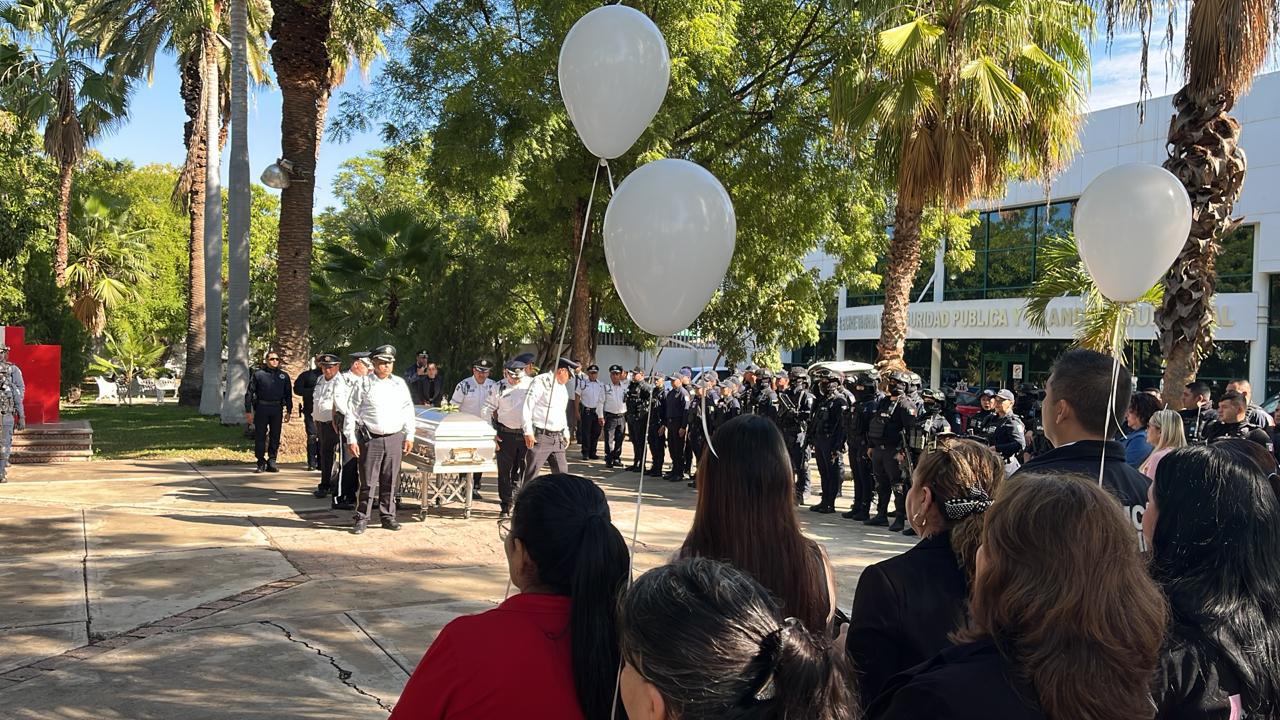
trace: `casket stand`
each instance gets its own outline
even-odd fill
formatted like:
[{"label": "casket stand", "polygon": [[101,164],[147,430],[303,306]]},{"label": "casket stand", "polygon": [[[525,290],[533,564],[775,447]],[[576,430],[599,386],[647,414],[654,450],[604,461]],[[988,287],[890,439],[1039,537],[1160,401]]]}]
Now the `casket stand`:
[{"label": "casket stand", "polygon": [[446,504],[462,504],[465,517],[470,518],[472,506],[473,473],[496,473],[494,428],[477,416],[429,407],[419,407],[414,411],[417,417],[414,443],[411,451],[404,456],[399,487],[399,498],[418,500],[419,510],[415,517],[423,521],[430,506],[440,507]]}]

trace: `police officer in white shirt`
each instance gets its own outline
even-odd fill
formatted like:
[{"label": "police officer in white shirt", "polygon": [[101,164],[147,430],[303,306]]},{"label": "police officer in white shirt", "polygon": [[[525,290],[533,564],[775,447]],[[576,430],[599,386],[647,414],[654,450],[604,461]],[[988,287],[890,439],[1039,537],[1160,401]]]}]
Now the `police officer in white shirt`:
[{"label": "police officer in white shirt", "polygon": [[354,508],[356,499],[361,483],[359,478],[360,464],[355,456],[350,452],[346,443],[341,441],[346,416],[351,414],[349,402],[352,391],[372,370],[372,363],[369,359],[369,351],[360,351],[351,354],[352,363],[347,371],[340,374],[335,378],[336,383],[334,403],[335,407],[334,424],[340,436],[341,467],[338,472],[337,497],[339,505],[350,504],[349,509]]},{"label": "police officer in white shirt", "polygon": [[[472,367],[473,375],[460,381],[455,388],[451,398],[451,403],[459,407],[461,412],[480,417],[489,394],[497,387],[498,383],[489,378],[493,364],[484,358],[475,362]],[[480,492],[482,472],[475,472],[473,476],[472,498],[476,500],[482,499]]]},{"label": "police officer in white shirt", "polygon": [[566,358],[560,358],[555,371],[537,376],[533,381],[526,396],[523,416],[526,447],[532,451],[525,461],[524,484],[533,479],[549,460],[552,473],[567,473],[568,467],[565,452],[568,442],[568,428],[567,408],[569,395],[566,386],[573,371],[578,368],[580,364]]},{"label": "police officer in white shirt", "polygon": [[621,366],[616,364],[609,368],[610,375],[609,382],[603,384],[598,412],[600,425],[603,426],[606,468],[622,467],[621,456],[627,407],[625,398],[629,383]]},{"label": "police officer in white shirt", "polygon": [[[338,479],[335,475],[335,457],[341,444],[340,431],[335,421],[338,392],[344,382],[340,374],[339,359],[335,354],[318,354],[316,361],[321,374],[317,380],[312,395],[312,420],[318,436],[318,462],[321,478],[315,494],[316,498],[333,497],[334,507],[339,507],[341,494]],[[351,501],[346,509],[353,508],[355,503]]]},{"label": "police officer in white shirt", "polygon": [[526,395],[534,380],[525,373],[525,362],[511,360],[504,367],[504,378],[489,395],[482,414],[483,419],[491,421],[496,431],[498,478],[498,488],[500,503],[500,517],[509,517],[514,494],[523,478],[524,464],[528,451],[524,439],[524,414]]},{"label": "police officer in white shirt", "polygon": [[579,382],[576,391],[579,409],[578,439],[584,460],[598,460],[597,452],[603,417],[600,413],[600,408],[603,397],[604,386],[598,379],[599,367],[593,364],[586,368],[587,380]]},{"label": "police officer in white shirt", "polygon": [[382,528],[399,531],[400,525],[396,519],[395,496],[401,470],[403,454],[412,448],[416,418],[410,392],[403,378],[392,373],[396,349],[390,345],[382,345],[371,352],[374,373],[367,376],[353,388],[349,401],[350,414],[345,418],[344,433],[349,449],[359,460],[361,467],[361,485],[352,534],[362,534],[373,511],[374,490],[376,486]]}]

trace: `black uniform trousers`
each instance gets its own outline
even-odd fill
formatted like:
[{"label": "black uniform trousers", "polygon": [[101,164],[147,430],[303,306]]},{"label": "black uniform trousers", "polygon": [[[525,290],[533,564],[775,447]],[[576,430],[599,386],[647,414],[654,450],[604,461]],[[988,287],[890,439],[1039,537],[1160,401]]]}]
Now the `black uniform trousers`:
[{"label": "black uniform trousers", "polygon": [[377,508],[382,519],[394,519],[396,512],[396,491],[399,483],[405,439],[403,431],[384,435],[373,435],[367,441],[360,443],[360,459],[362,482],[355,513],[356,520],[368,520],[373,514],[375,498]]},{"label": "black uniform trousers", "polygon": [[816,456],[821,482],[821,503],[833,507],[836,498],[840,493],[843,477],[843,466],[841,454],[844,448],[844,443],[842,439],[819,435],[814,437]]},{"label": "black uniform trousers", "polygon": [[664,457],[666,446],[666,440],[665,436],[661,431],[662,425],[654,425],[650,427],[648,437],[650,462],[652,463],[651,470],[656,472],[660,472],[664,464]]},{"label": "black uniform trousers", "polygon": [[877,446],[872,449],[872,466],[876,482],[877,502],[877,515],[887,515],[890,492],[893,497],[895,506],[894,517],[899,518],[905,517],[905,486],[902,476],[901,465],[897,457],[899,448],[886,446]]},{"label": "black uniform trousers", "polygon": [[632,447],[633,455],[633,465],[640,468],[644,449],[644,445],[646,441],[646,434],[644,430],[646,420],[643,416],[635,417],[628,415],[626,419],[627,427],[627,435]]},{"label": "black uniform trousers", "polygon": [[809,463],[810,457],[809,447],[800,442],[799,436],[789,433],[785,435],[791,464],[795,478],[795,493],[798,500],[803,498],[810,485]]},{"label": "black uniform trousers", "polygon": [[579,415],[579,421],[578,438],[584,459],[596,459],[601,430],[597,408],[581,407]]},{"label": "black uniform trousers", "polygon": [[568,444],[562,432],[554,432],[535,427],[535,447],[527,454],[523,482],[528,484],[538,473],[544,464],[550,463],[550,472],[554,474],[568,473],[568,466],[565,451]]},{"label": "black uniform trousers", "polygon": [[320,485],[332,496],[338,497],[339,476],[335,473],[336,459],[340,443],[340,436],[332,421],[313,421],[318,434],[317,443],[317,461],[319,466],[321,479]]},{"label": "black uniform trousers", "polygon": [[258,402],[254,407],[255,456],[259,464],[270,462],[275,463],[278,454],[282,424],[282,405],[278,402]]},{"label": "black uniform trousers", "polygon": [[603,427],[606,462],[620,463],[621,459],[625,420],[623,414],[612,414],[606,412],[604,428]]},{"label": "black uniform trousers", "polygon": [[528,452],[522,430],[499,425],[498,430],[498,445],[496,459],[498,470],[498,489],[501,509],[505,511],[510,509],[516,491],[523,480],[525,460]]},{"label": "black uniform trousers", "polygon": [[358,459],[351,455],[346,442],[341,436],[345,421],[344,416],[340,413],[335,413],[335,423],[339,437],[339,450],[340,466],[334,471],[337,477],[335,497],[345,500],[349,499],[354,501],[362,484],[361,477],[361,465]]},{"label": "black uniform trousers", "polygon": [[688,468],[684,465],[686,438],[682,436],[682,431],[686,431],[688,427],[683,423],[678,424],[672,423],[667,426],[666,439],[668,450],[672,465],[671,473],[677,477],[682,476]]},{"label": "black uniform trousers", "polygon": [[311,467],[319,467],[319,437],[317,425],[310,412],[304,412],[303,415],[304,424],[307,436],[307,464]]},{"label": "black uniform trousers", "polygon": [[854,490],[853,510],[861,512],[869,513],[876,482],[872,467],[871,459],[867,455],[868,446],[861,440],[849,440],[848,447]]}]

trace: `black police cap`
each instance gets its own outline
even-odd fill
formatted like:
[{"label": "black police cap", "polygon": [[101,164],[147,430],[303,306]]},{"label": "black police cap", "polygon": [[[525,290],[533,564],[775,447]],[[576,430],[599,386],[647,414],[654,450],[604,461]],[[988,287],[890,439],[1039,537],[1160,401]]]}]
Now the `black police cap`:
[{"label": "black police cap", "polygon": [[600,371],[598,365],[592,364],[587,367],[586,370],[589,373],[596,372]]},{"label": "black police cap", "polygon": [[622,365],[614,364],[609,367],[609,373],[620,373],[624,372]]},{"label": "black police cap", "polygon": [[316,361],[319,366],[331,366],[338,365],[340,361],[337,355],[329,353],[324,353],[317,356]]},{"label": "black police cap", "polygon": [[493,367],[492,363],[486,359],[481,359],[472,364],[473,369],[481,370],[487,372],[491,371]]},{"label": "black police cap", "polygon": [[370,352],[369,357],[374,360],[394,361],[396,357],[396,348],[388,343],[375,348]]},{"label": "black police cap", "polygon": [[567,358],[560,357],[557,363],[557,369],[562,369],[577,370],[582,366],[579,363]]}]

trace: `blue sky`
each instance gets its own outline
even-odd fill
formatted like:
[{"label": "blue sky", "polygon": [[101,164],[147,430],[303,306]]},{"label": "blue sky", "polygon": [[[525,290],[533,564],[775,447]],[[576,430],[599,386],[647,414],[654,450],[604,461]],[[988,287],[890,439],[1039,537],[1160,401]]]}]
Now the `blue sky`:
[{"label": "blue sky", "polygon": [[[131,121],[114,135],[99,143],[98,150],[108,157],[131,160],[138,165],[153,163],[181,164],[185,154],[182,142],[182,127],[186,119],[178,91],[179,83],[174,62],[170,60],[159,62],[152,86],[140,86],[132,99]],[[1100,32],[1093,45],[1093,63],[1090,108],[1095,110],[1137,102],[1139,95],[1139,39],[1136,33],[1118,34],[1109,51]],[[280,93],[274,88],[254,90],[251,95],[249,136],[252,175],[256,180],[264,168],[278,157],[280,144]],[[342,162],[381,146],[379,137],[373,132],[362,134],[345,143],[323,142],[317,169],[316,211],[336,203],[332,193],[332,181]],[[1178,88],[1179,70],[1166,66],[1166,54],[1161,41],[1154,44],[1151,53],[1150,83],[1153,96],[1169,95]],[[329,106],[332,113],[343,90],[358,88],[377,76],[380,66],[376,63],[367,79],[357,69],[352,69]],[[1181,26],[1175,38],[1176,49],[1181,52]],[[1163,33],[1164,19],[1156,18],[1157,33]]]}]

